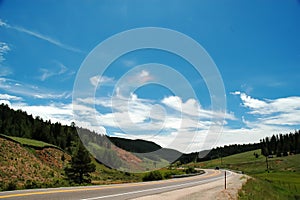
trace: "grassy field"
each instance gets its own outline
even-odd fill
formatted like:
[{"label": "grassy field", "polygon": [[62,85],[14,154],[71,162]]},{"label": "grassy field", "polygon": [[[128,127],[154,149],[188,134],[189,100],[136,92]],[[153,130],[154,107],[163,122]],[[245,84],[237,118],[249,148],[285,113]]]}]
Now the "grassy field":
[{"label": "grassy field", "polygon": [[[240,199],[284,199],[300,199],[300,155],[292,155],[285,157],[276,157],[268,159],[269,165],[269,173],[266,169],[266,160],[264,156],[260,155],[260,150],[256,150],[217,159],[199,163],[196,164],[197,167],[208,168],[215,168],[217,165],[221,168],[225,168],[240,171],[255,178],[250,180],[243,187],[239,194]],[[259,154],[259,156],[257,159],[254,155],[255,152]]]},{"label": "grassy field", "polygon": [[1,135],[6,138],[10,138],[10,139],[15,141],[23,145],[27,145],[33,147],[41,147],[39,148],[46,147],[50,147],[48,146],[52,147],[59,148],[51,144],[40,141],[35,140],[26,138],[15,137],[11,136]]}]

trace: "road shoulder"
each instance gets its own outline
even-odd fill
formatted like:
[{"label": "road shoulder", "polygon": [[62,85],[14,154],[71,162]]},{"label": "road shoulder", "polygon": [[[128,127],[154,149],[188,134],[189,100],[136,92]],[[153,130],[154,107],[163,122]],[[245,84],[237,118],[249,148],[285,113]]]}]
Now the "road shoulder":
[{"label": "road shoulder", "polygon": [[155,199],[160,200],[166,200],[170,199],[179,200],[185,200],[210,199],[214,200],[217,199],[221,200],[226,199],[230,199],[232,200],[237,199],[238,191],[247,180],[249,176],[232,172],[231,176],[227,178],[227,190],[224,189],[224,179],[222,179],[211,182],[197,186],[186,188],[168,192],[152,195],[141,197],[133,200],[151,200]]}]

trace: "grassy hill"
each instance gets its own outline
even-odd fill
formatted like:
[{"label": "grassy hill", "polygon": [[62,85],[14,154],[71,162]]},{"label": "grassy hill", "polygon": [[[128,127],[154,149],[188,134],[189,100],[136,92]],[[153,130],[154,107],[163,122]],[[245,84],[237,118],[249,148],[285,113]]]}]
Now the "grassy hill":
[{"label": "grassy hill", "polygon": [[277,199],[300,199],[300,154],[283,157],[276,157],[268,159],[269,167],[269,173],[266,169],[266,161],[265,157],[261,155],[257,158],[254,155],[254,153],[260,154],[260,150],[251,151],[230,156],[199,163],[195,164],[199,167],[208,168],[214,168],[217,166],[224,168],[241,171],[244,173],[254,177],[254,179],[250,179],[240,192],[240,199],[268,199],[272,200]]},{"label": "grassy hill", "polygon": [[[47,187],[52,187],[69,186],[69,182],[65,178],[64,173],[64,169],[71,157],[70,155],[53,145],[39,141],[30,139],[15,137],[9,137],[4,135],[0,135],[0,190],[6,190],[23,189]],[[142,174],[132,174],[110,169],[100,164],[95,159],[91,159],[96,166],[96,171],[91,174],[92,182],[94,184],[105,184],[129,182],[136,182],[142,180]]]},{"label": "grassy hill", "polygon": [[[70,158],[70,156],[62,151],[56,148],[48,147],[35,149],[25,146],[21,144],[19,138],[8,139],[2,136],[0,138],[0,190],[22,188],[29,188],[40,187],[42,183],[46,187],[50,187],[55,186],[64,185],[62,178],[62,172],[63,168],[66,163]],[[41,147],[42,143],[27,140],[25,141],[21,141],[27,144],[30,143],[31,146],[37,145],[37,147]],[[12,141],[14,139],[18,140],[18,142]],[[62,159],[63,156],[66,159]]]},{"label": "grassy hill", "polygon": [[54,145],[41,141],[31,139],[27,138],[16,137],[3,135],[4,134],[0,134],[0,137],[16,142],[24,146],[36,148],[36,149],[39,148],[44,148],[49,147],[56,148],[61,150],[62,149]]}]

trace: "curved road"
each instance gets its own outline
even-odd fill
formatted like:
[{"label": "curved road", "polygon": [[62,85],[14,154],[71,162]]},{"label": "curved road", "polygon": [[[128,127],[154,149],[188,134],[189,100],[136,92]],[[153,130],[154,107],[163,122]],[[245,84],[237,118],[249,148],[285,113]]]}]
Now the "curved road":
[{"label": "curved road", "polygon": [[[0,199],[21,200],[31,200],[35,199],[52,200],[58,199],[69,200],[96,200],[98,199],[103,200],[112,199],[117,200],[122,199],[129,199],[166,192],[179,189],[195,186],[218,180],[224,178],[224,172],[220,170],[205,170],[206,174],[191,177],[172,179],[168,180],[147,182],[135,183],[120,184],[106,185],[97,186],[75,187],[56,188],[46,189],[22,190],[15,191],[1,192],[0,195]],[[228,176],[230,176],[232,172],[227,172]]]}]

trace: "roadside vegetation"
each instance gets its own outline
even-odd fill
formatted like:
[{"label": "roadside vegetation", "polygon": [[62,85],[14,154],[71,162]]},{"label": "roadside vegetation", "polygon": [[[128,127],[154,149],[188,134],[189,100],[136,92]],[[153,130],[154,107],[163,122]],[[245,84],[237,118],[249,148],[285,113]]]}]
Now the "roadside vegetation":
[{"label": "roadside vegetation", "polygon": [[167,168],[164,168],[146,173],[143,176],[142,180],[145,181],[151,181],[167,179],[173,178],[177,177],[176,178],[191,176],[200,174],[204,173],[204,171],[195,169],[193,166],[187,166],[175,167],[171,165]]}]

